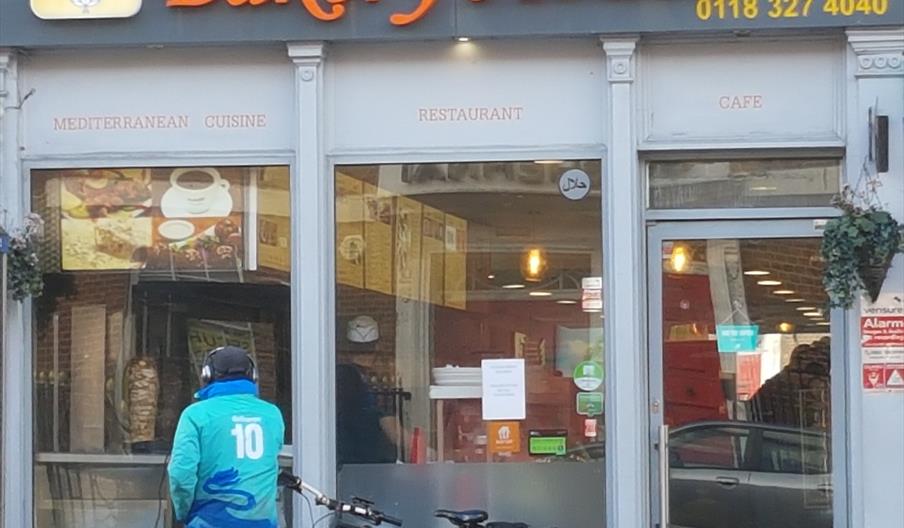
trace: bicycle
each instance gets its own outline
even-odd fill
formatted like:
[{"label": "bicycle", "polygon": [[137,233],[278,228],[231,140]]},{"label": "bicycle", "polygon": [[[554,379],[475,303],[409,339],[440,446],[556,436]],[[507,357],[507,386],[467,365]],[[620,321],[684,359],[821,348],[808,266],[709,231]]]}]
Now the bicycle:
[{"label": "bicycle", "polygon": [[528,524],[517,522],[507,522],[497,521],[485,523],[488,519],[488,513],[482,510],[472,510],[458,511],[441,509],[434,512],[435,517],[446,519],[452,524],[458,528],[529,528]]},{"label": "bicycle", "polygon": [[350,515],[364,520],[376,526],[386,523],[398,527],[402,527],[402,520],[380,511],[374,508],[374,503],[354,496],[348,503],[331,498],[307,483],[303,482],[301,478],[286,472],[281,472],[278,477],[278,484],[286,487],[300,494],[306,491],[314,497],[314,503],[338,515],[339,521],[337,528],[358,528],[360,527],[342,522],[342,515]]}]

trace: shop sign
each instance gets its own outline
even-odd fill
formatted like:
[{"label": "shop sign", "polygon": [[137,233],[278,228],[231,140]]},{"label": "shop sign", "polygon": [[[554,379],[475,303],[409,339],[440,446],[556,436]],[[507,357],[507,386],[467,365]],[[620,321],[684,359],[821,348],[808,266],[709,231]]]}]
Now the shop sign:
[{"label": "shop sign", "polygon": [[550,456],[548,455],[560,456],[565,455],[567,448],[567,431],[560,430],[554,431],[530,431],[529,436],[529,454],[537,456]]},{"label": "shop sign", "polygon": [[[687,13],[704,25],[710,25],[728,22],[767,22],[805,18],[831,17],[835,18],[880,17],[889,12],[889,0],[818,0],[814,2],[810,0],[799,5],[796,0],[697,0],[683,2]],[[348,11],[347,4],[350,0],[300,0],[301,6],[308,14],[319,21],[330,22],[344,18]],[[438,0],[418,0],[411,10],[394,12],[388,19],[393,26],[406,26],[421,20],[438,4]],[[269,4],[282,5],[289,4],[291,0],[224,0],[230,7],[259,7]],[[166,0],[166,6],[173,8],[195,8],[217,3],[219,0]],[[99,0],[78,0],[78,4],[96,2]],[[364,0],[369,4],[376,4],[381,0]],[[476,5],[484,0],[468,0]]]},{"label": "shop sign", "polygon": [[861,318],[861,342],[862,346],[872,348],[891,348],[904,347],[904,315],[899,316],[870,316]]},{"label": "shop sign", "polygon": [[577,414],[584,416],[591,417],[597,416],[603,414],[603,394],[598,392],[581,392],[576,395],[576,402]]},{"label": "shop sign", "polygon": [[85,19],[120,18],[126,18],[134,16],[141,10],[142,0],[30,0],[31,11],[40,19],[50,20]]},{"label": "shop sign", "polygon": [[885,388],[885,372],[884,365],[879,365],[865,364],[863,367],[863,387],[867,390],[880,390]]},{"label": "shop sign", "polygon": [[584,436],[587,438],[596,438],[598,433],[597,432],[597,420],[589,418],[584,420]]},{"label": "shop sign", "polygon": [[519,453],[521,449],[520,426],[519,422],[509,421],[504,422],[491,422],[488,426],[489,443],[488,448],[489,452],[495,454],[506,454]]},{"label": "shop sign", "polygon": [[482,416],[484,421],[501,420],[524,420],[526,415],[525,359],[495,359],[481,361],[482,384]]},{"label": "shop sign", "polygon": [[582,292],[582,310],[585,312],[601,312],[603,307],[602,294],[601,290],[591,289],[584,289]]},{"label": "shop sign", "polygon": [[753,352],[757,350],[758,335],[758,325],[717,325],[717,338],[718,352],[723,353]]},{"label": "shop sign", "polygon": [[582,289],[589,290],[601,290],[603,286],[602,281],[602,277],[583,277],[581,281]]},{"label": "shop sign", "polygon": [[[343,18],[347,14],[346,0],[330,0],[326,3],[328,7],[321,5],[321,0],[299,0],[306,12],[316,19],[325,22],[335,21]],[[390,23],[396,26],[406,26],[420,20],[437,4],[437,0],[419,0],[418,4],[410,12],[396,12],[389,17]],[[232,7],[248,6],[253,7],[264,5],[269,3],[278,4],[288,4],[289,0],[251,0],[225,0]],[[218,2],[216,0],[166,0],[167,7],[199,7]],[[376,3],[380,0],[365,0],[369,3]],[[475,4],[483,0],[469,0]]]},{"label": "shop sign", "polygon": [[862,304],[860,321],[861,335],[861,355],[863,375],[863,388],[867,391],[904,391],[904,294],[881,294],[874,304]]},{"label": "shop sign", "polygon": [[575,369],[573,378],[576,386],[583,391],[593,391],[597,389],[602,385],[604,373],[602,365],[593,361],[585,361],[578,364]]},{"label": "shop sign", "polygon": [[571,169],[566,171],[560,176],[559,183],[560,194],[569,200],[575,201],[580,200],[587,196],[590,191],[590,178],[587,173],[579,169]]}]

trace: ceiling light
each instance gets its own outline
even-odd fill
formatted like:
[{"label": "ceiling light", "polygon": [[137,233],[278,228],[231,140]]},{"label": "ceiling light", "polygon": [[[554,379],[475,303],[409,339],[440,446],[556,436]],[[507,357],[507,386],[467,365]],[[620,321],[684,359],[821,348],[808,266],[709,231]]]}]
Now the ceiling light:
[{"label": "ceiling light", "polygon": [[824,315],[821,312],[817,311],[812,311],[810,312],[804,312],[803,315],[807,317],[814,318],[820,318]]},{"label": "ceiling light", "polygon": [[779,290],[775,290],[774,289],[773,294],[778,295],[792,295],[797,292],[793,291],[795,290],[785,289],[781,289]]},{"label": "ceiling light", "polygon": [[752,191],[757,191],[761,192],[776,191],[778,187],[770,186],[756,186],[749,189]]},{"label": "ceiling light", "polygon": [[456,40],[459,42],[469,42],[471,39],[468,37],[458,37]]},{"label": "ceiling light", "polygon": [[783,283],[781,281],[773,280],[761,280],[757,282],[757,284],[763,286],[779,286]]},{"label": "ceiling light", "polygon": [[793,331],[795,326],[791,323],[787,322],[782,322],[777,325],[777,327],[781,333],[789,333]]},{"label": "ceiling light", "polygon": [[543,278],[548,266],[547,256],[545,250],[536,247],[528,249],[522,256],[521,265],[521,272],[524,279],[530,282],[538,282]]},{"label": "ceiling light", "polygon": [[528,295],[535,297],[548,297],[552,295],[552,293],[547,291],[531,291]]},{"label": "ceiling light", "polygon": [[566,305],[573,305],[577,304],[577,301],[568,299],[561,299],[556,301],[557,304]]},{"label": "ceiling light", "polygon": [[501,286],[502,288],[507,289],[521,289],[525,287],[525,285],[524,284],[516,283],[512,283],[510,284],[506,284]]},{"label": "ceiling light", "polygon": [[561,164],[564,162],[561,160],[535,160],[534,162],[535,164],[548,165],[554,165]]},{"label": "ceiling light", "polygon": [[824,321],[823,321],[815,323],[819,326],[830,326],[831,324],[830,322]]},{"label": "ceiling light", "polygon": [[805,312],[814,311],[818,309],[818,308],[810,306],[803,306],[795,308],[795,310]]},{"label": "ceiling light", "polygon": [[488,273],[487,278],[488,280],[492,280],[495,279],[495,274],[491,274],[493,273],[489,274]]},{"label": "ceiling light", "polygon": [[805,302],[805,299],[801,298],[788,298],[790,299],[786,299],[785,302],[790,303],[798,303]]},{"label": "ceiling light", "polygon": [[673,271],[680,273],[686,270],[691,260],[690,248],[683,244],[676,244],[672,249],[669,259],[670,259],[670,264]]},{"label": "ceiling light", "polygon": [[750,270],[744,272],[744,275],[751,276],[765,276],[770,274],[770,272],[762,270]]}]

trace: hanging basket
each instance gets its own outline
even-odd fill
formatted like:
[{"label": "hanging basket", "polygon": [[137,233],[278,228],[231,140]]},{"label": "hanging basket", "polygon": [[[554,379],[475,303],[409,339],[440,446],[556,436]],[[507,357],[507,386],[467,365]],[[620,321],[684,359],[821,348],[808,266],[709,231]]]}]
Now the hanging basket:
[{"label": "hanging basket", "polygon": [[885,259],[884,262],[877,265],[867,264],[861,265],[858,269],[858,274],[863,283],[864,289],[871,303],[874,303],[878,298],[892,262],[893,255]]}]

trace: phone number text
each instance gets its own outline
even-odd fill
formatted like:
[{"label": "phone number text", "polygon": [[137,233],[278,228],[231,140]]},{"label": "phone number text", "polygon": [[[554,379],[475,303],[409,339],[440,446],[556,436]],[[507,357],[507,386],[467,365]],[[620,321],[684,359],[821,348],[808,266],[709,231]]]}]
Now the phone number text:
[{"label": "phone number text", "polygon": [[808,17],[817,10],[833,16],[876,15],[884,15],[888,10],[890,0],[696,0],[696,16],[700,21],[735,19],[747,19],[752,20],[765,16],[775,19],[782,19]]}]

